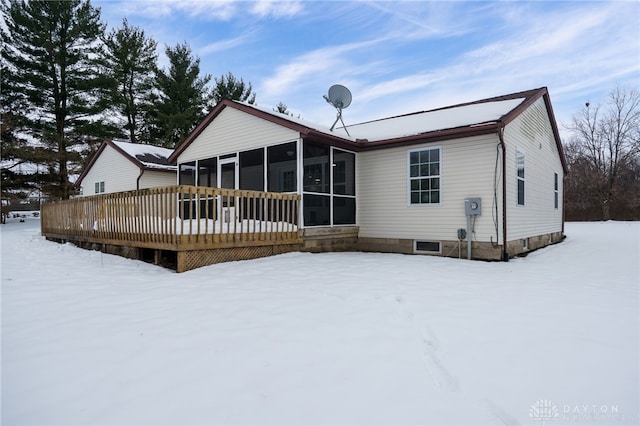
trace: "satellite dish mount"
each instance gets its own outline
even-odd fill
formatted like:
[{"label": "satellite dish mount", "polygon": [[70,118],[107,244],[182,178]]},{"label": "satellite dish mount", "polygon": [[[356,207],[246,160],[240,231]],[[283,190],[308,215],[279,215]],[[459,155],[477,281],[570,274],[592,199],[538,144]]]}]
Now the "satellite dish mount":
[{"label": "satellite dish mount", "polygon": [[341,122],[346,133],[350,136],[350,135],[342,118],[342,110],[350,105],[352,100],[352,96],[350,91],[344,86],[337,84],[330,87],[328,94],[323,96],[326,101],[332,105],[337,109],[337,115],[336,119],[330,129],[332,132],[339,119]]}]

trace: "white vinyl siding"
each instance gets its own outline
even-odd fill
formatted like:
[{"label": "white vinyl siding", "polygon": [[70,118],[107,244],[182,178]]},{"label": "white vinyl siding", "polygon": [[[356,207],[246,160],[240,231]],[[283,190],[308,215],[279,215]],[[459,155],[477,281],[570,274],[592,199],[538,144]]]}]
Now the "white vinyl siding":
[{"label": "white vinyl siding", "polygon": [[[141,171],[139,167],[119,152],[107,145],[85,176],[82,182],[82,196],[97,195],[95,183],[104,182],[104,193],[109,193],[133,190],[138,189],[138,179]],[[139,182],[139,189],[172,185],[176,185],[176,171],[145,170]]]},{"label": "white vinyl siding", "polygon": [[[506,155],[507,197],[507,235],[509,241],[555,232],[560,232],[562,228],[562,208],[554,209],[554,173],[558,173],[558,205],[562,207],[562,166],[544,101],[542,97],[505,127],[505,136],[507,151]],[[526,172],[525,176],[525,206],[517,206],[517,189],[516,148],[525,153]]]},{"label": "white vinyl siding", "polygon": [[[139,189],[151,188],[158,187],[174,185],[176,184],[177,175],[177,171],[159,171],[146,169],[144,172],[140,180],[139,185]],[[134,190],[135,188],[135,181],[134,183]]]},{"label": "white vinyl siding", "polygon": [[[477,218],[475,229],[475,241],[496,241],[495,227],[492,217],[492,203],[494,195],[494,170],[498,141],[497,135],[486,135],[437,143],[362,152],[358,154],[357,185],[358,206],[357,217],[361,237],[375,238],[412,239],[431,241],[457,240],[457,229],[467,227],[463,200],[468,197],[481,197],[483,202],[482,215]],[[407,185],[408,151],[441,147],[441,181],[440,204],[423,208],[409,203]],[[498,203],[501,203],[501,187],[497,188]]]},{"label": "white vinyl siding", "polygon": [[107,145],[102,152],[84,178],[82,182],[82,196],[95,195],[95,182],[104,182],[105,193],[110,193],[136,189],[136,181],[141,170],[131,161],[111,147]]},{"label": "white vinyl siding", "polygon": [[239,152],[276,144],[294,141],[300,137],[299,133],[292,130],[229,107],[225,107],[220,113],[196,138],[178,157],[178,164],[196,160],[208,158],[218,155]]}]

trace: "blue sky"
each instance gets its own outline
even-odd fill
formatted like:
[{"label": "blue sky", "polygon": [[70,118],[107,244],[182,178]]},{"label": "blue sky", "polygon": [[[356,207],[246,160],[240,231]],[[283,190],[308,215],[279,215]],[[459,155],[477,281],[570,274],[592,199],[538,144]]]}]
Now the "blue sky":
[{"label": "blue sky", "polygon": [[618,85],[640,88],[640,2],[537,1],[533,2],[452,2],[311,1],[93,0],[93,4],[101,8],[103,21],[110,27],[120,27],[123,18],[143,29],[158,42],[161,66],[167,65],[163,47],[186,41],[201,60],[201,71],[216,76],[229,72],[253,84],[259,106],[272,107],[281,101],[302,118],[330,126],[335,118],[335,111],[322,97],[332,84],[343,84],[352,91],[353,104],[343,112],[347,124],[399,114],[430,109],[544,86],[548,86],[559,126],[569,123],[573,114],[588,100],[593,103],[604,102],[609,92]]}]

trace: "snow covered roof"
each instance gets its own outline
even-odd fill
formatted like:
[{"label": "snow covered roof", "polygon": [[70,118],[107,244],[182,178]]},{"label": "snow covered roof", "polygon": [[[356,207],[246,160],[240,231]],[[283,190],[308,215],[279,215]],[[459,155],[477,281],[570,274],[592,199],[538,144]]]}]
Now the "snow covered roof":
[{"label": "snow covered roof", "polygon": [[327,135],[336,136],[353,142],[364,140],[372,142],[412,136],[442,130],[473,126],[497,122],[525,101],[530,92],[526,92],[517,97],[511,95],[441,108],[433,110],[417,112],[398,116],[384,118],[346,126],[346,130],[341,126],[332,131],[328,127],[280,113],[267,108],[240,102],[235,103],[291,122]]},{"label": "snow covered roof", "polygon": [[166,148],[143,144],[136,144],[123,141],[105,140],[77,180],[74,185],[80,185],[85,176],[95,163],[107,146],[111,147],[140,168],[161,171],[174,172],[177,170],[177,166],[170,164],[167,158],[172,154],[173,150]]},{"label": "snow covered roof", "polygon": [[332,131],[325,126],[276,112],[270,109],[250,104],[227,100],[220,102],[169,157],[169,162],[176,162],[179,156],[220,113],[224,109],[229,107],[299,132],[302,138],[357,151],[369,150],[432,141],[443,141],[498,132],[501,126],[507,125],[523,111],[540,98],[544,98],[550,121],[565,170],[566,165],[560,139],[546,86],[534,89],[427,111],[418,112],[375,120],[347,126],[348,135],[344,128],[337,128]]},{"label": "snow covered roof", "polygon": [[114,140],[112,143],[122,150],[124,153],[137,160],[143,167],[148,168],[168,170],[176,171],[176,166],[168,164],[168,157],[172,154],[173,150],[166,148],[143,144],[136,144],[128,142]]},{"label": "snow covered roof", "polygon": [[[351,136],[357,139],[366,139],[370,142],[422,134],[435,131],[497,122],[508,113],[513,110],[524,101],[524,97],[514,99],[501,100],[463,105],[428,111],[418,112],[410,114],[376,120],[348,126],[346,128]],[[343,128],[337,128],[336,133],[347,136]]]},{"label": "snow covered roof", "polygon": [[[281,113],[268,108],[250,104],[243,102],[235,102],[237,103],[253,109],[258,110],[263,112],[299,125],[306,128],[315,130],[315,131],[331,136],[335,136],[338,134],[334,131],[331,131],[330,128],[320,124],[291,116],[286,114]],[[356,138],[353,138],[344,133],[337,135],[343,138],[355,142]]]}]

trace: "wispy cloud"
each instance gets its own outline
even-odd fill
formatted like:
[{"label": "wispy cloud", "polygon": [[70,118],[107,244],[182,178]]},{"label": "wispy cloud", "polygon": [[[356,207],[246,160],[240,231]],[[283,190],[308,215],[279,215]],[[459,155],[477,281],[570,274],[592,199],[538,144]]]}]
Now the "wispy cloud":
[{"label": "wispy cloud", "polygon": [[401,6],[396,2],[388,2],[370,1],[367,5],[382,12],[386,15],[389,26],[394,28],[393,32],[395,37],[399,37],[419,39],[424,38],[442,38],[462,35],[471,32],[473,27],[468,15],[459,14],[460,3],[456,2],[404,2]]},{"label": "wispy cloud", "polygon": [[235,48],[249,42],[253,39],[255,34],[257,30],[253,30],[234,38],[216,41],[217,42],[210,43],[197,49],[197,53],[201,56],[205,56],[210,54]]},{"label": "wispy cloud", "polygon": [[284,1],[274,0],[258,0],[254,1],[232,0],[182,0],[178,1],[172,0],[138,0],[134,1],[122,1],[120,9],[125,15],[134,16],[144,16],[148,18],[165,18],[179,14],[183,14],[189,17],[198,19],[227,21],[246,12],[261,18],[272,17],[279,18],[292,17],[303,11],[303,3],[298,0],[288,0]]},{"label": "wispy cloud", "polygon": [[302,12],[303,6],[301,1],[293,0],[288,1],[280,0],[258,0],[254,2],[252,8],[251,6],[250,12],[255,15],[262,18],[267,17],[273,17],[277,18],[286,17],[292,17]]},{"label": "wispy cloud", "polygon": [[378,83],[366,88],[358,94],[359,101],[366,102],[375,99],[387,96],[391,96],[426,88],[438,81],[443,80],[446,76],[430,73],[424,74],[415,74]]},{"label": "wispy cloud", "polygon": [[177,2],[172,0],[138,0],[136,1],[125,1],[119,2],[119,10],[126,16],[140,16],[148,18],[164,18],[180,14],[193,18],[197,17],[201,19],[228,20],[232,18],[236,13],[238,4],[237,0],[218,0],[214,1],[202,0],[182,0]]},{"label": "wispy cloud", "polygon": [[[261,89],[266,96],[284,92],[295,86],[304,86],[306,82],[315,82],[319,77],[323,80],[330,78],[341,78],[346,75],[352,76],[359,67],[348,59],[349,54],[366,47],[368,48],[380,42],[380,39],[362,42],[350,43],[322,48],[303,54],[292,59],[287,63],[276,68],[274,74],[263,81]],[[360,67],[358,74],[365,71]]]}]

